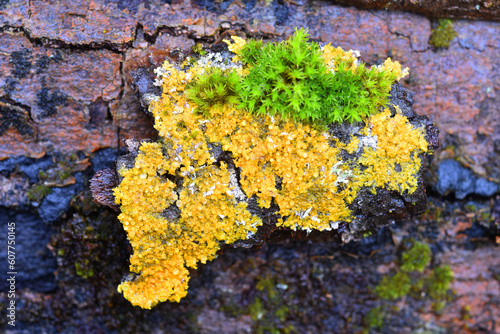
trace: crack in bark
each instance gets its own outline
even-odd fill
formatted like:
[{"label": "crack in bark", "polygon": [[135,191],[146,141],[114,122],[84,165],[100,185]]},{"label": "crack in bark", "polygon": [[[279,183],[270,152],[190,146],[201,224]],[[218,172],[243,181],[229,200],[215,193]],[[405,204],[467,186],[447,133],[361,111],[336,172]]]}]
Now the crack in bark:
[{"label": "crack in bark", "polygon": [[[126,81],[125,76],[124,69],[124,65],[126,58],[125,52],[124,54],[123,52],[122,57],[122,58],[119,65],[119,71],[121,80],[120,91],[116,100],[117,101],[121,101],[125,92]],[[120,135],[120,127],[118,123],[116,126],[116,131],[117,139],[116,148],[119,149],[120,147],[120,140],[121,142]],[[113,123],[115,120],[112,114],[111,114],[113,119]]]},{"label": "crack in bark", "polygon": [[43,47],[65,49],[72,51],[84,51],[107,50],[119,54],[121,54],[133,46],[133,40],[126,43],[114,43],[105,41],[101,42],[95,42],[78,44],[68,43],[61,40],[53,39],[46,37],[33,37],[30,31],[23,26],[14,26],[6,25],[1,27],[0,28],[0,33],[9,32],[17,32],[22,34],[26,38],[27,38],[32,45],[38,47]]},{"label": "crack in bark", "polygon": [[[484,1],[478,0],[467,1],[459,0],[431,0],[409,1],[377,0],[335,0],[333,3],[344,7],[353,6],[361,10],[380,10],[399,11],[416,14],[431,18],[443,18],[460,19],[494,21],[500,21],[500,6],[498,2],[493,3],[488,7],[484,7]],[[459,5],[451,5],[454,3]]]}]

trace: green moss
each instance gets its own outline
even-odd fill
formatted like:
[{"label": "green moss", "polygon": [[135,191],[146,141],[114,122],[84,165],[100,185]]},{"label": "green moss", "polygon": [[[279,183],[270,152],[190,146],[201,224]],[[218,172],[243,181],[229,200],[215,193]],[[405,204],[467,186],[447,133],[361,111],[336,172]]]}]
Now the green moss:
[{"label": "green moss", "polygon": [[27,195],[29,201],[32,202],[36,202],[38,203],[42,201],[44,197],[51,193],[51,188],[46,186],[43,184],[37,184],[28,190]]},{"label": "green moss", "polygon": [[426,281],[427,292],[430,297],[434,299],[443,299],[445,298],[450,285],[454,277],[453,272],[448,265],[446,265],[435,268],[430,276]]},{"label": "green moss", "polygon": [[44,170],[39,170],[38,174],[40,179],[42,180],[48,178],[48,176],[47,172],[43,171]]},{"label": "green moss", "polygon": [[[252,113],[278,115],[298,121],[309,123],[320,128],[332,123],[362,121],[370,115],[377,113],[381,107],[387,104],[391,86],[398,78],[398,73],[375,66],[368,68],[363,64],[352,65],[353,60],[347,61],[340,61],[333,67],[326,67],[323,52],[317,43],[309,42],[307,30],[301,28],[289,39],[282,42],[265,44],[261,41],[249,40],[239,54],[245,70],[249,72],[241,75],[233,71],[226,72],[216,67],[207,68],[208,73],[201,75],[189,85],[186,91],[187,99],[198,106],[196,111],[208,116],[208,112],[212,107],[237,106]],[[199,52],[201,46],[195,46],[193,50]]]},{"label": "green moss", "polygon": [[380,307],[371,310],[365,316],[364,323],[367,328],[364,332],[367,334],[370,328],[382,325],[384,311],[390,312],[392,310],[399,311],[394,302],[397,299],[406,295],[416,299],[430,298],[430,305],[433,311],[437,313],[441,311],[449,300],[449,287],[453,277],[453,273],[448,265],[438,267],[431,271],[428,267],[431,261],[432,254],[428,245],[424,243],[417,241],[412,238],[406,241],[406,250],[402,253],[401,260],[401,265],[398,271],[391,276],[384,276],[378,285],[375,287],[374,292],[382,299]]},{"label": "green moss", "polygon": [[[112,261],[109,259],[118,257],[116,250],[125,241],[123,232],[117,231],[117,227],[111,223],[115,217],[113,213],[103,209],[99,215],[94,211],[86,215],[74,214],[71,219],[60,227],[59,233],[55,234],[52,239],[51,244],[56,250],[59,266],[59,272],[63,275],[77,275],[86,279],[91,279],[95,282],[97,282],[111,276],[110,272],[114,272],[118,270],[116,266],[114,267],[109,265]],[[88,212],[88,209],[82,209],[81,212]],[[76,201],[80,202],[82,200],[77,197]],[[125,264],[118,264],[121,266]]]},{"label": "green moss", "polygon": [[268,298],[272,301],[276,301],[276,298],[279,298],[277,289],[276,288],[276,281],[270,276],[266,276],[258,281],[256,285],[256,288],[261,291],[266,291],[268,295]]},{"label": "green moss", "polygon": [[252,304],[249,305],[248,312],[255,323],[254,330],[253,332],[257,334],[271,333],[276,334],[284,334],[296,332],[294,326],[290,324],[286,325],[282,323],[287,319],[289,309],[286,305],[282,305],[273,312],[261,299],[257,297]]},{"label": "green moss", "polygon": [[433,301],[431,309],[435,312],[439,312],[443,310],[446,305],[446,301],[442,300],[438,300],[434,302]]},{"label": "green moss", "polygon": [[209,110],[214,107],[221,108],[225,105],[232,106],[236,105],[239,101],[240,83],[240,78],[238,74],[233,71],[225,73],[219,68],[212,68],[210,72],[200,76],[190,85],[186,91],[187,99],[198,106],[196,112],[202,113],[208,117],[209,115]]},{"label": "green moss", "polygon": [[428,43],[437,48],[448,48],[451,42],[457,35],[457,34],[453,28],[453,24],[451,20],[447,19],[440,19],[438,22],[438,26],[433,30]]},{"label": "green moss", "polygon": [[[261,292],[248,307],[247,312],[255,322],[253,332],[258,334],[271,333],[284,333],[284,334],[297,332],[292,324],[286,323],[287,319],[291,313],[290,307],[286,303],[286,299],[282,292],[277,289],[278,284],[274,275],[268,275],[258,280],[256,285],[256,289]],[[286,284],[281,285],[286,286]]]},{"label": "green moss", "polygon": [[410,246],[402,255],[402,261],[401,270],[408,272],[413,271],[423,272],[425,268],[430,264],[432,252],[427,244],[419,242],[411,238],[410,242]]},{"label": "green moss", "polygon": [[370,231],[363,233],[363,238],[367,238],[371,236],[373,233]]},{"label": "green moss", "polygon": [[193,45],[191,49],[193,53],[198,54],[202,56],[206,54],[207,52],[206,50],[205,52],[203,45],[199,43],[195,43],[197,44]]},{"label": "green moss", "polygon": [[368,69],[361,63],[355,71],[341,62],[333,73],[327,70],[319,44],[312,42],[308,42],[308,35],[306,30],[300,28],[289,40],[278,43],[269,43],[264,45],[261,41],[249,41],[242,50],[242,62],[252,65],[249,74],[243,79],[240,106],[253,113],[279,115],[299,121],[326,124],[345,121],[354,122],[377,112],[379,107],[387,103],[391,85],[397,78],[373,67]]},{"label": "green moss", "polygon": [[38,173],[39,178],[41,183],[50,186],[61,186],[66,185],[65,180],[71,177],[74,168],[77,163],[78,156],[76,154],[72,154],[62,159],[57,161],[56,165],[52,167],[47,170],[40,170]]},{"label": "green moss", "polygon": [[249,305],[248,310],[251,317],[254,321],[258,321],[264,317],[265,311],[263,307],[262,302],[260,298],[256,298],[253,303]]},{"label": "green moss", "polygon": [[461,313],[460,311],[462,320],[469,320],[471,317],[470,310],[470,306],[468,305],[463,307],[462,306]]},{"label": "green moss", "polygon": [[57,175],[59,180],[63,181],[71,176],[71,172],[68,170],[61,170]]},{"label": "green moss", "polygon": [[82,262],[76,262],[75,265],[76,274],[81,277],[82,277],[86,279],[93,276],[94,274],[93,270],[89,267],[89,264],[91,262],[87,259],[82,259]]},{"label": "green moss", "polygon": [[384,316],[381,305],[380,307],[373,308],[364,316],[363,321],[364,325],[368,328],[378,328],[382,327],[384,318]]},{"label": "green moss", "polygon": [[481,221],[486,223],[490,223],[494,221],[494,218],[492,216],[490,212],[482,212],[480,217]]},{"label": "green moss", "polygon": [[285,321],[287,316],[288,316],[289,309],[288,306],[284,305],[283,305],[277,309],[274,314],[277,319],[281,322]]},{"label": "green moss", "polygon": [[477,206],[471,203],[466,203],[464,206],[465,211],[471,213],[473,213],[477,211],[478,210]]},{"label": "green moss", "polygon": [[411,293],[412,291],[413,295],[418,297],[421,293],[423,290],[425,278],[420,278],[420,275],[418,275],[416,281],[414,279],[412,282]]},{"label": "green moss", "polygon": [[394,300],[403,296],[407,294],[410,290],[412,286],[410,278],[407,273],[403,272],[398,272],[391,277],[385,276],[375,289],[375,292],[380,298],[390,300]]}]

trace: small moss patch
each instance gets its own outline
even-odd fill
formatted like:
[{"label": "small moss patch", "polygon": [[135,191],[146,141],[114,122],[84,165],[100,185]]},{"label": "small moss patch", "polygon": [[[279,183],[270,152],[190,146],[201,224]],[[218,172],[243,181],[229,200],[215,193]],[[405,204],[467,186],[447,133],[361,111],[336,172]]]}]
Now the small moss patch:
[{"label": "small moss patch", "polygon": [[448,265],[439,266],[433,269],[429,268],[431,261],[432,253],[429,246],[425,243],[412,238],[403,242],[405,249],[401,256],[401,265],[395,273],[382,277],[382,279],[373,291],[380,299],[381,305],[370,310],[365,316],[365,328],[367,329],[381,326],[383,321],[384,313],[394,309],[394,302],[402,297],[419,299],[426,298],[431,302],[427,304],[433,312],[438,312],[442,310],[450,299],[450,285],[453,279],[453,273],[451,269]]},{"label": "small moss patch", "polygon": [[402,261],[401,270],[408,272],[414,271],[423,272],[430,262],[432,254],[430,248],[427,244],[411,239],[409,249],[403,253],[402,257]]},{"label": "small moss patch", "polygon": [[43,184],[37,184],[28,190],[27,195],[29,201],[32,202],[37,202],[37,203],[41,202],[43,198],[49,194],[50,194],[51,190],[51,188]]},{"label": "small moss patch", "polygon": [[433,30],[428,43],[437,48],[448,48],[451,42],[457,35],[453,27],[452,21],[448,19],[440,19],[436,28]]}]

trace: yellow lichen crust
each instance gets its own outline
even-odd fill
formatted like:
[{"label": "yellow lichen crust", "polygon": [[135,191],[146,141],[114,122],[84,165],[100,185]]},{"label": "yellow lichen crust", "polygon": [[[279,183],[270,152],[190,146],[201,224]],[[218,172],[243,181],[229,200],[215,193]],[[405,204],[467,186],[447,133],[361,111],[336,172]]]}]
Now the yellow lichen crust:
[{"label": "yellow lichen crust", "polygon": [[334,70],[342,63],[348,69],[354,71],[358,68],[358,63],[359,51],[355,50],[345,51],[340,47],[334,48],[331,44],[327,44],[322,48],[323,56],[326,65],[329,70]]},{"label": "yellow lichen crust", "polygon": [[[338,140],[315,130],[309,126],[276,117],[265,116],[258,118],[242,111],[232,110],[212,113],[213,118],[206,123],[206,134],[210,141],[222,143],[224,150],[232,152],[235,165],[241,169],[241,187],[248,198],[256,194],[260,207],[269,208],[273,199],[280,208],[280,215],[287,219],[280,219],[279,225],[292,228],[327,230],[331,229],[331,223],[350,218],[344,198],[352,196],[339,189],[338,183],[347,182],[348,166],[341,166],[338,156],[342,147]],[[280,179],[281,189],[277,189],[277,178]]]},{"label": "yellow lichen crust", "polygon": [[365,187],[382,187],[402,193],[405,192],[412,194],[417,188],[417,174],[421,165],[421,161],[418,154],[427,152],[428,143],[425,139],[425,134],[424,129],[420,128],[414,129],[406,117],[397,113],[393,118],[390,112],[387,108],[385,111],[370,118],[370,125],[364,129],[364,133],[377,137],[377,148],[367,147],[357,162],[366,167],[357,177],[358,182]]},{"label": "yellow lichen crust", "polygon": [[[322,48],[323,57],[326,65],[329,70],[334,72],[339,66],[339,64],[343,64],[345,68],[355,72],[358,67],[358,57],[360,57],[359,51],[355,50],[344,51],[341,47],[333,48],[330,43]],[[392,61],[390,57],[384,61],[383,65],[373,66],[381,72],[394,75],[394,76],[398,81],[409,74],[409,69],[405,68],[403,69],[400,63],[396,61]]]},{"label": "yellow lichen crust", "polygon": [[[143,143],[134,168],[122,172],[124,179],[115,191],[116,200],[121,206],[122,213],[118,217],[122,222],[130,240],[134,253],[130,260],[130,270],[141,275],[137,279],[123,282],[117,289],[134,304],[144,308],[150,308],[160,301],[178,301],[185,296],[189,277],[186,267],[196,268],[198,261],[203,263],[214,258],[221,242],[232,243],[237,240],[244,239],[250,234],[256,232],[256,227],[261,224],[260,219],[250,214],[246,209],[246,203],[236,201],[230,185],[230,175],[225,164],[218,167],[214,165],[192,169],[185,177],[183,187],[178,196],[173,190],[176,185],[162,176],[168,168],[167,161],[163,156],[161,145],[157,143]],[[182,213],[177,219],[167,219],[168,215],[165,211],[174,201]]]},{"label": "yellow lichen crust", "polygon": [[409,75],[409,69],[407,68],[402,69],[401,65],[400,63],[396,61],[392,61],[390,57],[386,59],[382,65],[378,66],[379,71],[381,71],[390,72],[394,74],[397,80],[399,80],[404,77],[408,75]]},{"label": "yellow lichen crust", "polygon": [[[160,139],[157,143],[142,143],[133,168],[119,171],[123,179],[115,191],[116,203],[121,205],[120,219],[127,233],[134,252],[130,261],[131,276],[117,288],[133,304],[147,309],[162,301],[178,301],[187,294],[189,275],[188,269],[215,258],[221,242],[228,244],[250,237],[262,223],[261,219],[248,211],[246,200],[255,195],[261,208],[269,208],[273,203],[278,206],[279,226],[309,231],[315,229],[321,231],[335,229],[340,221],[349,222],[351,218],[350,205],[362,187],[383,187],[402,193],[413,193],[417,187],[417,175],[421,164],[418,155],[427,151],[424,129],[416,129],[399,113],[392,117],[389,110],[370,117],[362,130],[352,136],[350,142],[344,143],[327,132],[322,132],[308,125],[275,116],[252,114],[227,105],[209,110],[209,117],[196,112],[197,106],[187,100],[185,92],[187,85],[201,75],[216,67],[226,72],[235,71],[242,77],[249,72],[240,62],[222,61],[220,56],[209,55],[194,62],[185,62],[180,65],[165,62],[162,67],[155,70],[157,77],[155,84],[163,87],[161,97],[153,97],[150,106]],[[334,69],[340,62],[355,71],[357,65],[357,53],[327,46],[323,47],[324,61],[329,69]],[[211,150],[216,144],[225,151],[230,152],[234,167],[216,161]],[[407,73],[399,64],[388,60],[378,70],[394,72],[398,78]],[[243,39],[232,37],[235,43],[227,42],[234,53],[239,54],[245,43]],[[341,159],[346,153],[355,157],[348,160]],[[239,169],[239,180],[236,175],[235,167]]]},{"label": "yellow lichen crust", "polygon": [[236,36],[231,36],[231,39],[235,42],[233,43],[228,40],[223,40],[223,42],[227,44],[228,48],[231,52],[235,53],[235,55],[231,61],[235,62],[239,61],[239,56],[247,41],[240,37]]}]

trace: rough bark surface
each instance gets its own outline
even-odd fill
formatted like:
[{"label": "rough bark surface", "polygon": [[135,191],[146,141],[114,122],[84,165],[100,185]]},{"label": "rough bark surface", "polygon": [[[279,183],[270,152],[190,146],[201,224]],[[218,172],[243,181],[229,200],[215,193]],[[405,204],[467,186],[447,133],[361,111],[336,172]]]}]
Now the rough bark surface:
[{"label": "rough bark surface", "polygon": [[[498,244],[500,240],[500,199],[498,193],[500,178],[500,27],[497,1],[433,1],[432,6],[422,6],[429,1],[356,1],[358,8],[346,7],[339,2],[227,0],[80,0],[74,1],[0,0],[0,221],[3,229],[10,222],[16,222],[18,271],[16,328],[8,326],[6,317],[0,318],[0,331],[61,333],[72,332],[99,333],[156,332],[179,333],[251,333],[259,330],[306,333],[351,333],[366,330],[369,311],[383,304],[374,292],[376,284],[397,270],[406,239],[414,238],[431,245],[432,267],[447,263],[456,274],[445,307],[437,312],[428,296],[408,295],[390,304],[385,310],[383,327],[371,329],[372,333],[405,332],[497,333],[500,329]],[[165,48],[179,47],[188,49],[197,42],[212,44],[232,34],[275,40],[291,36],[294,27],[308,26],[313,39],[360,51],[367,63],[376,65],[389,56],[410,68],[411,76],[402,84],[415,93],[414,111],[427,116],[440,128],[441,145],[425,178],[430,204],[423,216],[396,223],[363,240],[342,246],[329,242],[303,243],[301,235],[279,232],[272,243],[267,243],[259,249],[226,249],[218,259],[192,272],[189,295],[179,304],[164,303],[149,313],[133,308],[115,289],[128,269],[129,247],[115,212],[92,203],[88,181],[96,171],[114,166],[126,139],[155,140],[156,134],[131,86],[131,69],[146,60],[154,65]],[[450,16],[457,35],[447,48],[436,49],[428,43],[436,23],[432,17]],[[1,269],[0,304],[8,305],[6,270]],[[6,245],[7,229],[0,233],[0,245]],[[6,247],[1,247],[0,258],[7,259]]]},{"label": "rough bark surface", "polygon": [[350,6],[354,6],[361,9],[377,9],[407,11],[433,18],[442,18],[491,20],[496,21],[500,21],[500,2],[493,0],[488,1],[472,0],[399,0],[394,1],[388,0],[334,0],[331,2]]}]

